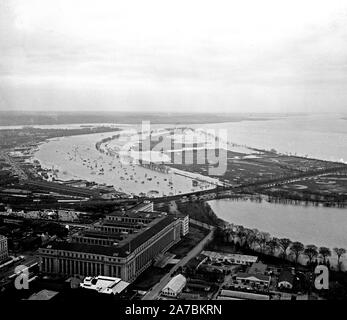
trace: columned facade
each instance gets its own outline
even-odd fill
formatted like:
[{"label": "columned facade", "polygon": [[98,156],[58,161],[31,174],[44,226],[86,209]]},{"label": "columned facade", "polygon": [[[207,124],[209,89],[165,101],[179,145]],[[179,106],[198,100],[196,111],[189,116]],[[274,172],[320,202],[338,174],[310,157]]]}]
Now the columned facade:
[{"label": "columned facade", "polygon": [[[77,243],[58,243],[39,249],[40,263],[41,273],[67,275],[97,276],[101,275],[113,277],[118,277],[127,282],[131,282],[137,278],[145,269],[151,265],[157,255],[161,253],[166,252],[169,248],[180,240],[181,222],[177,219],[170,217],[160,217],[157,227],[155,221],[141,234],[134,234],[130,240],[126,239],[114,246],[99,246]],[[151,228],[157,228],[161,229],[152,231]]]}]

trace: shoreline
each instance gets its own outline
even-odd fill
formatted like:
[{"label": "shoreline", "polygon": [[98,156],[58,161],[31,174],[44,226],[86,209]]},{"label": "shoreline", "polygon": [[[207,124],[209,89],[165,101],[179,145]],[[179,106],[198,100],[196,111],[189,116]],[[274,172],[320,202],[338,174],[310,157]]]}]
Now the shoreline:
[{"label": "shoreline", "polygon": [[[236,229],[241,228],[248,231],[252,232],[252,230],[258,230],[262,233],[268,233],[271,239],[277,238],[288,238],[292,243],[296,241],[292,236],[274,236],[272,232],[269,231],[264,228],[249,227],[239,223],[230,222],[221,217],[217,214],[215,209],[211,205],[208,200],[207,202],[210,208],[213,216],[219,221],[219,225],[214,225],[224,232],[228,230]],[[329,258],[331,265],[337,267],[337,257],[333,250],[334,247],[341,247],[336,245],[332,247],[327,246],[331,251],[332,255]],[[347,271],[347,255],[341,258],[342,266],[345,271]],[[229,199],[232,201],[252,201],[248,198],[246,199]],[[303,259],[304,254],[301,255],[300,263],[305,265],[307,259]],[[311,244],[315,244],[305,241],[301,242],[306,246]],[[344,210],[341,208],[335,208],[338,209]],[[213,201],[218,201],[218,199]],[[225,198],[221,200],[226,200]],[[284,203],[280,205],[285,205]],[[311,206],[314,207],[316,206]],[[325,245],[320,245],[323,246]],[[319,247],[321,246],[316,246]],[[275,256],[277,255],[272,255]]]}]

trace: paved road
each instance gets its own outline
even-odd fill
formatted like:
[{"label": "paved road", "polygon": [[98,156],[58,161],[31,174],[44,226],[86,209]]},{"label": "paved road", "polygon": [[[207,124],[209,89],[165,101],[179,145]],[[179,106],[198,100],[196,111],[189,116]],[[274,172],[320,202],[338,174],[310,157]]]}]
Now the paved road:
[{"label": "paved road", "polygon": [[143,300],[156,300],[159,296],[161,291],[167,284],[171,279],[171,274],[177,270],[178,268],[183,266],[190,260],[199,254],[203,249],[206,244],[212,239],[214,230],[211,230],[207,236],[196,246],[178,263],[171,269],[169,273],[164,276],[152,289],[152,290],[147,293],[143,298]]}]

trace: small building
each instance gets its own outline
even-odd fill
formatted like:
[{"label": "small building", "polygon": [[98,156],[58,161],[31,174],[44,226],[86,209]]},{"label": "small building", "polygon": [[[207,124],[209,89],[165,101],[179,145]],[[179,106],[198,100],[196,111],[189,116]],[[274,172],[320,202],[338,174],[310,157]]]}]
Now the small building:
[{"label": "small building", "polygon": [[83,288],[92,290],[96,291],[100,293],[109,294],[118,294],[122,292],[125,288],[129,286],[130,283],[124,281],[119,278],[110,277],[104,276],[99,276],[95,277],[86,277],[80,285],[81,288]]},{"label": "small building", "polygon": [[226,262],[231,264],[250,265],[258,261],[258,257],[256,256],[245,255],[239,254],[232,254],[220,252],[210,251],[202,251],[202,254],[206,256],[210,260],[214,262]]},{"label": "small building", "polygon": [[50,290],[47,290],[45,289],[31,295],[28,299],[29,300],[37,300],[46,301],[51,300],[56,296],[58,295],[58,292]]},{"label": "small building", "polygon": [[237,274],[233,276],[234,281],[234,286],[237,287],[244,288],[244,287],[248,288],[259,289],[268,289],[270,284],[271,277],[266,275],[261,274],[241,273],[237,273]]},{"label": "small building", "polygon": [[5,236],[1,235],[0,236],[0,263],[8,258],[8,247],[7,238]]},{"label": "small building", "polygon": [[186,285],[187,281],[185,277],[181,274],[179,274],[172,278],[168,284],[163,288],[162,293],[164,295],[170,297],[176,297],[181,293],[183,289]]},{"label": "small building", "polygon": [[218,300],[270,300],[270,296],[268,295],[254,293],[238,291],[228,290],[221,290],[221,291],[217,299]]},{"label": "small building", "polygon": [[293,287],[294,279],[294,275],[288,270],[283,270],[279,276],[278,281],[277,287],[280,289],[287,289],[291,290]]}]

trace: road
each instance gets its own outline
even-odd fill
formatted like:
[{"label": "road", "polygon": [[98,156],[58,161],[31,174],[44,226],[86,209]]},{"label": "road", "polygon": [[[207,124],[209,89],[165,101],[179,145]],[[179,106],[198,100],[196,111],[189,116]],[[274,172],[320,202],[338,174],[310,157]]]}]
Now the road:
[{"label": "road", "polygon": [[21,169],[19,165],[6,153],[4,152],[0,152],[0,157],[4,159],[12,168],[15,173],[19,178],[19,179],[23,180],[27,180],[28,178],[27,174],[25,173],[23,169]]},{"label": "road", "polygon": [[214,229],[209,232],[209,234],[197,245],[182,259],[171,269],[169,273],[164,276],[152,289],[152,290],[147,293],[143,298],[143,300],[155,300],[159,297],[160,293],[162,290],[167,284],[171,279],[171,274],[177,270],[178,268],[183,266],[189,261],[200,253],[208,242],[212,239],[213,235]]}]

